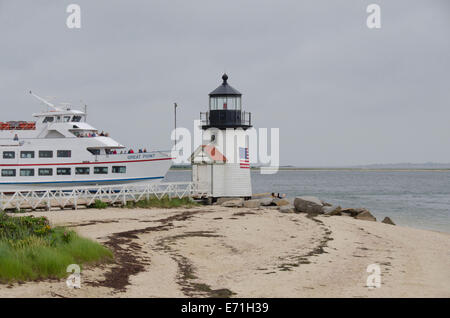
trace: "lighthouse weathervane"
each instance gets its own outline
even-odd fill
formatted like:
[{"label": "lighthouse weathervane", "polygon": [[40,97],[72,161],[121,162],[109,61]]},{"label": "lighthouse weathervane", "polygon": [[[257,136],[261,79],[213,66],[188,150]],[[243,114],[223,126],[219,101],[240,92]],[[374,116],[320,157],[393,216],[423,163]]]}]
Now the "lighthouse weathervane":
[{"label": "lighthouse weathervane", "polygon": [[252,127],[251,122],[251,113],[243,111],[242,104],[242,94],[237,90],[228,84],[228,74],[223,74],[222,79],[223,83],[209,94],[209,110],[205,113],[200,113],[201,126],[203,143],[194,152],[191,156],[192,172],[192,178],[200,191],[207,192],[209,197],[215,200],[220,197],[236,197],[249,198],[252,194],[248,140],[246,130]]}]

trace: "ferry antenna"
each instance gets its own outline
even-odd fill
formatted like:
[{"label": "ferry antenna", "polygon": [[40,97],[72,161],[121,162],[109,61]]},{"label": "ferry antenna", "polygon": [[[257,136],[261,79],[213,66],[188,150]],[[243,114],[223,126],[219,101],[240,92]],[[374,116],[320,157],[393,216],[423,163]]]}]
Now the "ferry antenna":
[{"label": "ferry antenna", "polygon": [[35,94],[30,90],[29,93],[37,99],[48,106],[52,107],[55,111],[60,111],[60,109],[58,108],[53,104],[41,97]]}]

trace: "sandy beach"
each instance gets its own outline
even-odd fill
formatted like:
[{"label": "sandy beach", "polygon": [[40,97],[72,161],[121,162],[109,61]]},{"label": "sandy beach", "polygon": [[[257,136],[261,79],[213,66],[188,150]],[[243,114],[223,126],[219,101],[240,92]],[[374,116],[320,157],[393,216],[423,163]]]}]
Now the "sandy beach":
[{"label": "sandy beach", "polygon": [[[113,249],[115,256],[115,263],[98,266],[89,266],[81,272],[81,289],[69,289],[64,280],[57,280],[0,285],[0,297],[260,297],[450,297],[450,234],[389,225],[376,222],[358,220],[345,216],[319,216],[312,218],[304,214],[285,214],[271,208],[228,208],[216,206],[204,206],[188,209],[123,209],[119,208],[54,211],[28,213],[38,216],[47,216],[53,225],[64,225],[72,227],[81,235],[98,241]],[[369,274],[366,270],[370,264],[379,264],[381,271],[381,288],[367,288],[366,283]]]}]

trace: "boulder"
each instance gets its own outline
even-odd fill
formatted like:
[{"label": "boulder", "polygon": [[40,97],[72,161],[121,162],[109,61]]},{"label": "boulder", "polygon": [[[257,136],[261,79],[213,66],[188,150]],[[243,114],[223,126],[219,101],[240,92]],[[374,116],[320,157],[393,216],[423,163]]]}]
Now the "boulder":
[{"label": "boulder", "polygon": [[395,225],[395,224],[389,217],[385,217],[382,221],[382,223],[393,225]]},{"label": "boulder", "polygon": [[279,198],[275,199],[274,198],[273,203],[274,203],[278,206],[283,206],[288,205],[291,203],[286,199],[277,199]]},{"label": "boulder", "polygon": [[354,217],[357,219],[371,221],[376,221],[376,218],[367,210],[363,210],[363,211],[359,213]]},{"label": "boulder", "polygon": [[323,206],[331,206],[333,205],[329,203],[322,200],[321,201]]},{"label": "boulder", "polygon": [[346,208],[341,210],[341,215],[352,216],[350,217],[355,217],[360,213],[368,210],[361,208]]},{"label": "boulder", "polygon": [[309,196],[302,196],[300,197],[296,197],[294,201],[294,205],[297,212],[312,213],[318,213],[316,214],[322,213],[323,204],[322,203],[317,197]]},{"label": "boulder", "polygon": [[267,198],[263,198],[259,199],[260,205],[263,206],[268,206],[273,205],[273,198],[269,197]]},{"label": "boulder", "polygon": [[258,208],[260,205],[260,200],[258,199],[250,199],[252,200],[248,200],[244,201],[243,206],[247,208]]},{"label": "boulder", "polygon": [[218,198],[217,199],[216,204],[219,205],[220,205],[225,202],[238,199],[239,198],[233,197],[220,197]]},{"label": "boulder", "polygon": [[237,199],[235,199],[226,201],[221,204],[221,206],[226,207],[242,207],[244,202],[245,201],[241,198]]},{"label": "boulder", "polygon": [[295,208],[294,206],[289,204],[290,205],[285,205],[281,206],[278,208],[281,213],[293,213],[295,212]]},{"label": "boulder", "polygon": [[339,206],[325,206],[322,208],[322,212],[326,215],[331,215],[329,216],[337,215],[341,215],[341,207]]}]

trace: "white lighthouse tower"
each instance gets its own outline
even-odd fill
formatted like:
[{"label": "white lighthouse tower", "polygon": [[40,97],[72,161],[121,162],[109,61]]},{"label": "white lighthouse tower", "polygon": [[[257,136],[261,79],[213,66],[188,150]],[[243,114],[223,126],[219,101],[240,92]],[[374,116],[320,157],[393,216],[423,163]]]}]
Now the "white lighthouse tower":
[{"label": "white lighthouse tower", "polygon": [[222,77],[223,83],[209,94],[209,111],[205,113],[200,113],[201,125],[203,137],[203,144],[196,149],[191,157],[193,182],[197,184],[199,191],[208,193],[208,196],[214,200],[220,197],[239,197],[248,198],[252,196],[251,177],[250,171],[249,150],[246,130],[251,128],[251,113],[242,111],[242,94],[227,83],[228,77],[225,73]]}]

